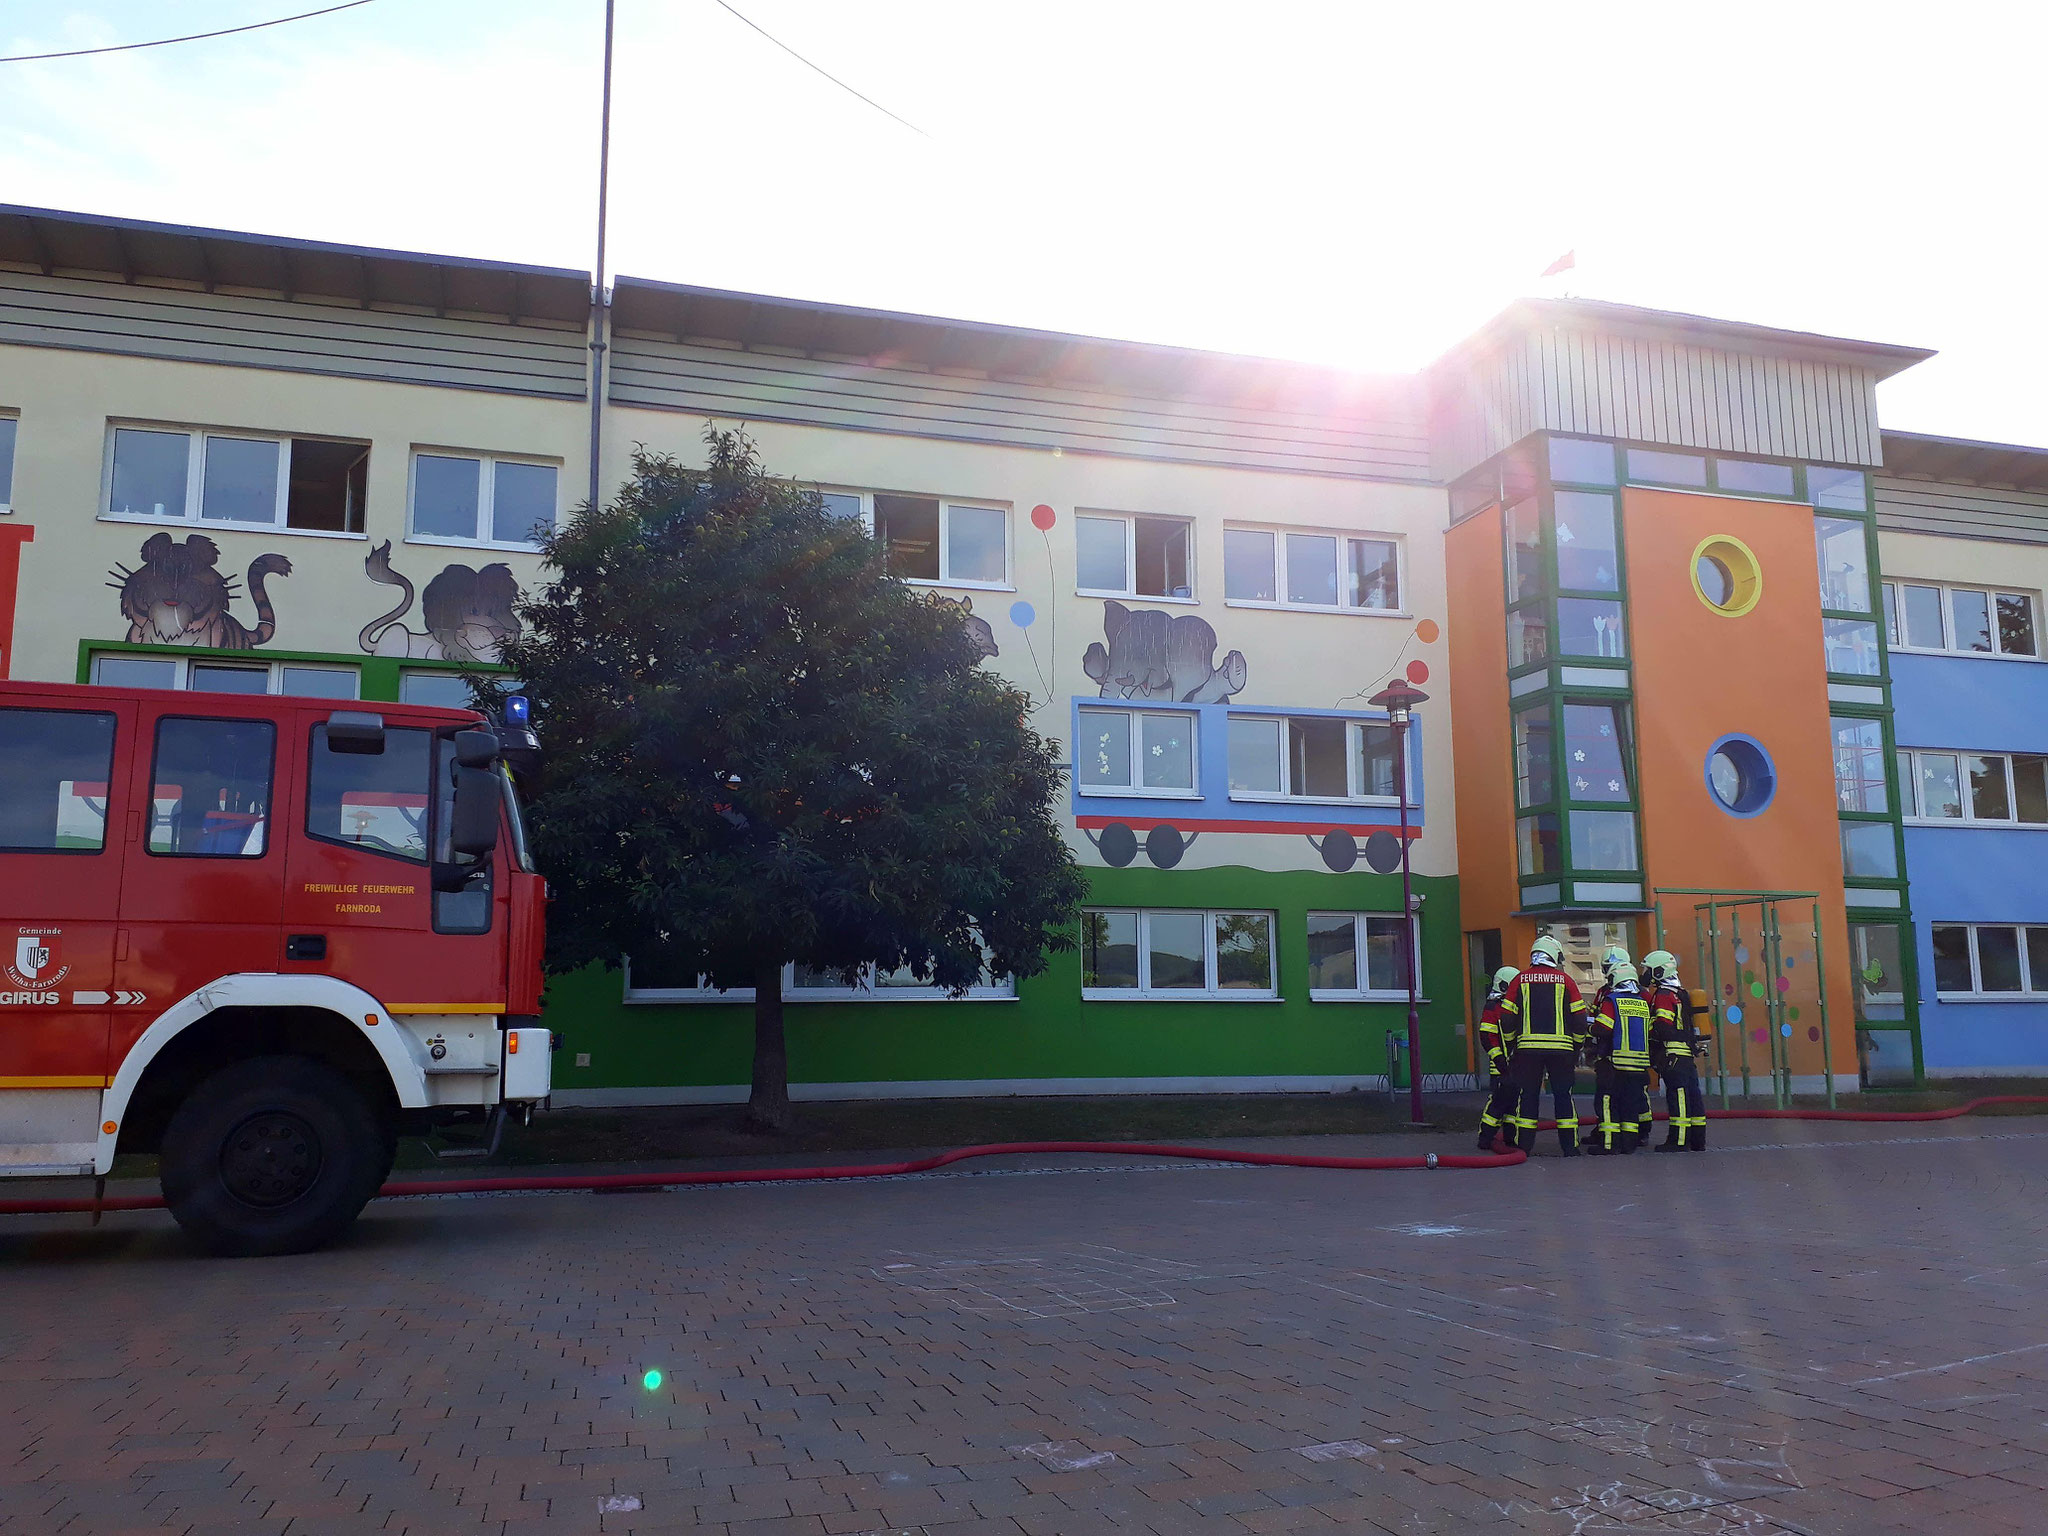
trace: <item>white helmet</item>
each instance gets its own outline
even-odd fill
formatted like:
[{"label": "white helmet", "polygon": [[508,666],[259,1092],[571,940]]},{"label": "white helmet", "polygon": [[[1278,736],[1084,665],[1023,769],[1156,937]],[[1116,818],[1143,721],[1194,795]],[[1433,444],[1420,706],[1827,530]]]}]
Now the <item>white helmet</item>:
[{"label": "white helmet", "polygon": [[1673,953],[1663,950],[1657,950],[1645,955],[1643,963],[1643,970],[1648,980],[1655,984],[1676,986],[1678,982],[1678,961]]},{"label": "white helmet", "polygon": [[1531,951],[1532,964],[1544,967],[1554,967],[1561,964],[1563,956],[1562,946],[1556,938],[1546,934],[1541,936],[1534,941]]},{"label": "white helmet", "polygon": [[1625,947],[1618,945],[1611,945],[1603,952],[1600,963],[1601,971],[1611,982],[1618,967],[1628,965],[1630,961],[1629,953]]}]

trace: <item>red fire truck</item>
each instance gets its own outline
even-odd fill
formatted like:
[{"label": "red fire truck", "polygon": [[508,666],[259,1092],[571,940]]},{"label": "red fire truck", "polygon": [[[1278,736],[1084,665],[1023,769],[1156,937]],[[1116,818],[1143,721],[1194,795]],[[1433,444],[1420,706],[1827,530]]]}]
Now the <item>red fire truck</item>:
[{"label": "red fire truck", "polygon": [[390,1172],[397,1134],[540,1101],[550,1090],[549,1034],[539,1026],[544,886],[531,864],[506,752],[532,743],[518,699],[495,730],[470,711],[311,699],[0,682],[0,1176],[106,1175],[117,1151],[156,1151],[165,1199],[180,1224],[217,1253],[304,1251],[346,1229]]}]

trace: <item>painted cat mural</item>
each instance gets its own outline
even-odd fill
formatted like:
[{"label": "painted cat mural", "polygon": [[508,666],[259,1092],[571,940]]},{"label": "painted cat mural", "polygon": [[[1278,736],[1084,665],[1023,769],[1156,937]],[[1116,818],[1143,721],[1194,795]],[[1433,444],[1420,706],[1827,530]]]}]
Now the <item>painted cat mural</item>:
[{"label": "painted cat mural", "polygon": [[194,533],[181,542],[160,531],[140,546],[141,565],[133,570],[116,564],[107,583],[118,591],[122,615],[128,622],[127,641],[241,650],[269,643],[276,631],[275,615],[266,586],[266,578],[290,575],[291,562],[280,553],[260,553],[247,568],[247,582],[258,620],[251,629],[227,611],[237,595],[237,580],[218,571],[219,547],[208,537]]},{"label": "painted cat mural", "polygon": [[1085,674],[1100,685],[1100,696],[1142,700],[1171,700],[1187,703],[1219,702],[1243,690],[1249,667],[1241,651],[1228,651],[1220,665],[1212,665],[1219,638],[1209,623],[1198,616],[1154,610],[1132,610],[1113,600],[1105,602],[1104,628],[1108,646],[1091,642],[1082,659]]},{"label": "painted cat mural", "polygon": [[452,562],[428,582],[420,604],[425,633],[414,632],[400,622],[413,606],[415,590],[411,581],[391,565],[389,540],[373,548],[365,559],[366,574],[375,582],[401,588],[399,604],[364,627],[359,636],[361,649],[375,655],[491,665],[499,661],[504,643],[519,637],[523,628],[513,610],[520,591],[509,566],[497,561],[478,570]]}]

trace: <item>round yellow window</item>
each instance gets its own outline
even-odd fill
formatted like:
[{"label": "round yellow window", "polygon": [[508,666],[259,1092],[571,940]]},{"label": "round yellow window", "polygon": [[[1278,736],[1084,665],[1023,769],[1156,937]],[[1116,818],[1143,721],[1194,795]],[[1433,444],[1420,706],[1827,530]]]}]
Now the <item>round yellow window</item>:
[{"label": "round yellow window", "polygon": [[1726,617],[1739,617],[1751,611],[1760,599],[1762,582],[1761,568],[1753,552],[1742,541],[1726,535],[1713,535],[1700,542],[1693,554],[1691,578],[1696,594],[1713,611]]}]

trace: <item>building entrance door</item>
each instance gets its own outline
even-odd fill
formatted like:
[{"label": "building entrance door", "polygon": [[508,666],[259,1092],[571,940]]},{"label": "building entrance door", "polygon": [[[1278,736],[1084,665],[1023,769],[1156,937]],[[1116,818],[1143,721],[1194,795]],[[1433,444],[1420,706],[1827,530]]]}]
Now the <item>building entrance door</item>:
[{"label": "building entrance door", "polygon": [[1754,893],[1659,889],[1657,914],[1660,943],[1683,957],[1686,951],[1683,933],[1666,933],[1665,897],[1692,897],[1692,971],[1685,981],[1710,997],[1714,1042],[1703,1073],[1707,1093],[1719,1092],[1724,1108],[1737,1092],[1745,1098],[1768,1092],[1778,1108],[1790,1108],[1794,1092],[1824,1091],[1829,1107],[1835,1104],[1832,1040],[1817,894],[1797,892]]}]

